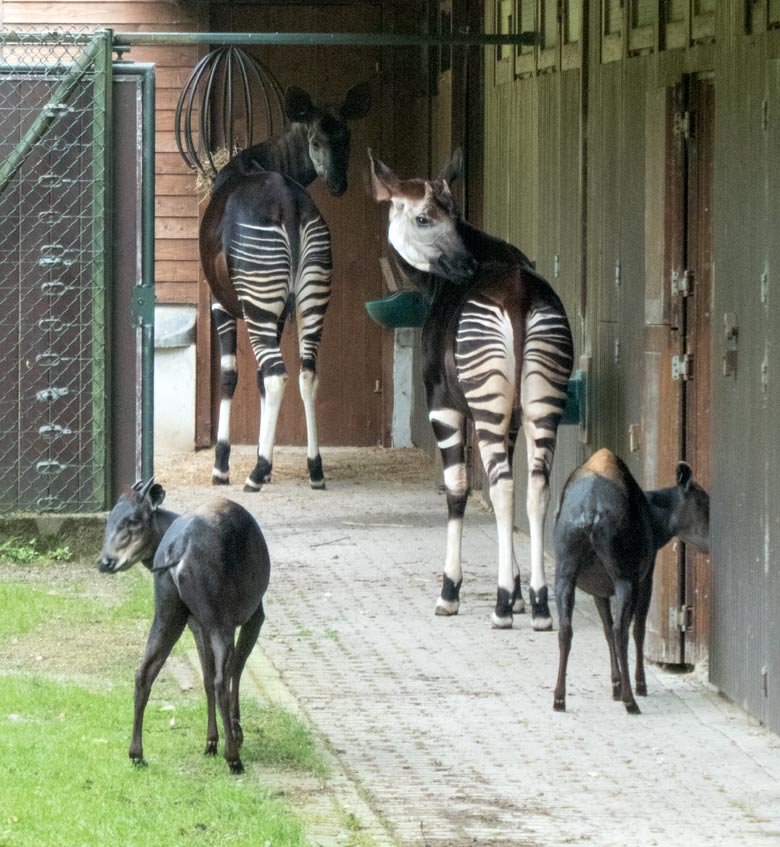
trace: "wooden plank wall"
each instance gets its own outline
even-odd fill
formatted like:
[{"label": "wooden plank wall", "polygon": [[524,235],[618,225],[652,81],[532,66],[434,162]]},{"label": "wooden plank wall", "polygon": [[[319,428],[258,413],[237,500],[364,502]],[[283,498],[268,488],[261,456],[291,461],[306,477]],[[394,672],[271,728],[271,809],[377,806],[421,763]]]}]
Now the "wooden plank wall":
[{"label": "wooden plank wall", "polygon": [[[201,51],[201,47],[172,47],[135,48],[123,57],[131,61],[156,63],[157,88],[156,133],[156,256],[155,273],[158,301],[163,302],[196,303],[199,277],[198,246],[199,212],[193,177],[177,153],[173,132],[174,111],[181,88]],[[58,0],[54,3],[43,0],[0,0],[0,25],[19,30],[49,28],[111,28],[117,31],[205,31],[208,26],[208,0],[145,0],[97,2],[93,0]]]}]

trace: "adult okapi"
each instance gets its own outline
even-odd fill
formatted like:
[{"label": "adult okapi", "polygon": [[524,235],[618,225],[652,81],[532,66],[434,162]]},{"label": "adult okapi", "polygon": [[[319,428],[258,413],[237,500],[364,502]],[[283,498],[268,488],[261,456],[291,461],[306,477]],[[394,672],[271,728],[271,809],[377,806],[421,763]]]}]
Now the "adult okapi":
[{"label": "adult okapi", "polygon": [[258,491],[271,476],[276,425],[288,378],[279,345],[286,318],[295,310],[300,354],[300,389],[306,415],[308,464],[311,488],[325,488],[317,434],[315,405],[318,383],[316,364],[331,287],[331,244],[328,226],[304,187],[320,177],[335,197],[346,192],[350,142],[349,122],[365,116],[370,106],[370,84],[361,83],[351,88],[338,108],[317,104],[301,88],[290,87],[285,94],[285,111],[290,123],[280,135],[251,147],[234,157],[218,174],[200,229],[200,260],[213,295],[212,310],[219,336],[222,388],[213,484],[229,484],[229,431],[231,404],[237,382],[236,341],[237,319],[245,319],[257,367],[257,378],[261,401],[257,464],[245,481],[244,491]]},{"label": "adult okapi", "polygon": [[519,428],[523,427],[527,444],[529,474],[527,503],[531,543],[530,595],[534,630],[552,629],[543,561],[543,529],[549,498],[549,477],[553,460],[557,429],[564,409],[573,358],[572,334],[560,298],[521,251],[474,228],[461,218],[447,183],[461,169],[458,151],[438,180],[402,179],[370,153],[374,198],[390,202],[388,239],[415,284],[430,301],[430,311],[422,330],[423,372],[429,416],[442,457],[448,508],[447,546],[441,595],[437,601],[436,614],[457,615],[462,578],[461,555],[462,524],[467,498],[463,419],[473,418],[496,517],[498,536],[498,591],[492,623],[495,628],[511,628],[514,612],[524,611],[519,572],[513,549],[513,502],[512,456]]}]

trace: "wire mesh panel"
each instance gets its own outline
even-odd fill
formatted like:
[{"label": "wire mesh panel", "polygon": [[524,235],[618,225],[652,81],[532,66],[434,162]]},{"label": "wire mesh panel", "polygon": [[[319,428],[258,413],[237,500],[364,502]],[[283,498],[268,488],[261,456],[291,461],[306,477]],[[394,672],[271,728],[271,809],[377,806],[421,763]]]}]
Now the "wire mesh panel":
[{"label": "wire mesh panel", "polygon": [[0,350],[5,361],[0,370],[0,505],[6,510],[42,512],[95,510],[105,508],[106,472],[106,381],[105,340],[107,147],[106,132],[110,85],[110,56],[104,35],[67,36],[52,34],[0,34]]}]

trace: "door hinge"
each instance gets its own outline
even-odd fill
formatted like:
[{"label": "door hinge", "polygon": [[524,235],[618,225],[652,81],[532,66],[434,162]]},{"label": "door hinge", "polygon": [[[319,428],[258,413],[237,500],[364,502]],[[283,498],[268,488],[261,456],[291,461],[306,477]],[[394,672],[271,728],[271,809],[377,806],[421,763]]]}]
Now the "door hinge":
[{"label": "door hinge", "polygon": [[140,327],[154,326],[156,296],[154,287],[150,286],[134,286],[132,291],[131,312],[131,326]]},{"label": "door hinge", "polygon": [[684,354],[683,356],[675,355],[672,358],[672,379],[675,381],[688,381],[693,379],[693,356],[689,354]]},{"label": "door hinge", "polygon": [[683,112],[675,114],[673,126],[673,131],[674,135],[679,136],[686,140],[690,139],[691,135],[691,124],[692,124],[690,111],[687,110]]},{"label": "door hinge", "polygon": [[690,631],[693,627],[693,606],[686,605],[679,607],[669,607],[669,623],[670,629],[682,632]]},{"label": "door hinge", "polygon": [[677,271],[672,271],[671,278],[671,290],[672,296],[682,295],[684,297],[689,296],[693,290],[693,272],[686,269],[681,274]]}]

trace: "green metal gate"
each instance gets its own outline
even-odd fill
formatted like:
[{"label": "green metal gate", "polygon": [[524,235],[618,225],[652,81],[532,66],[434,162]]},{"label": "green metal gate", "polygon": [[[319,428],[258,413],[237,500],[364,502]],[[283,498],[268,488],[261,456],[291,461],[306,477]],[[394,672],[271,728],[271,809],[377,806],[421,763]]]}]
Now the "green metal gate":
[{"label": "green metal gate", "polygon": [[107,506],[107,399],[109,395],[106,328],[107,324],[110,261],[108,211],[112,72],[110,31],[81,35],[58,33],[3,33],[0,37],[0,351],[5,363],[0,369],[0,506],[6,511],[56,512],[98,510]]}]

